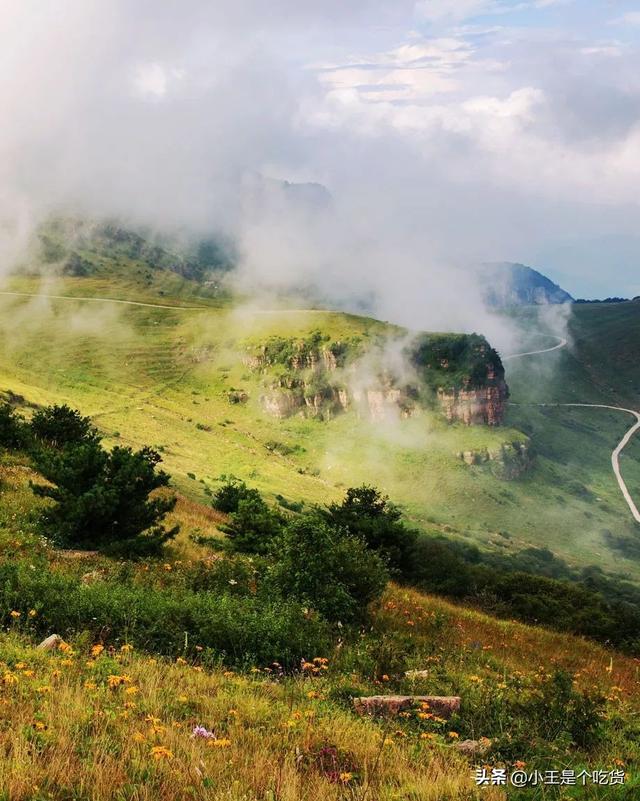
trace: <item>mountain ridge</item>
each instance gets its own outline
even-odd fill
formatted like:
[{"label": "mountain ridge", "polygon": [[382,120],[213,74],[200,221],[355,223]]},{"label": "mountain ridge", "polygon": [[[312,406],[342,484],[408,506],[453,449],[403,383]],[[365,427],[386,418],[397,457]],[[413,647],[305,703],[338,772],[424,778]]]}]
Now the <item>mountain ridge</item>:
[{"label": "mountain ridge", "polygon": [[527,305],[541,305],[571,303],[575,301],[571,295],[541,272],[523,263],[503,261],[505,262],[486,262],[481,265],[484,301],[493,308],[503,308]]}]

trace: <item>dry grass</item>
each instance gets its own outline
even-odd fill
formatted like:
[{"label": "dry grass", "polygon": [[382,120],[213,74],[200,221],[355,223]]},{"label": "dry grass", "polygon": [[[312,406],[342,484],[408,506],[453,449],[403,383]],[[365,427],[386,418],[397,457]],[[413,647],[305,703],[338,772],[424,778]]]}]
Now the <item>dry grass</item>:
[{"label": "dry grass", "polygon": [[[378,723],[357,718],[347,710],[323,700],[328,679],[288,679],[280,682],[261,672],[250,676],[208,671],[186,664],[171,664],[129,652],[93,655],[88,644],[73,653],[44,654],[27,647],[12,634],[0,638],[1,671],[0,690],[0,748],[4,756],[0,764],[1,796],[13,800],[55,798],[91,799],[95,801],[130,798],[159,801],[193,798],[274,801],[365,799],[370,801],[470,799],[478,797],[468,764],[448,746],[386,734]],[[318,755],[323,747],[335,748],[336,764],[325,765]],[[215,733],[215,739],[194,738],[191,731],[198,724]],[[487,801],[503,798],[499,790],[481,794]],[[115,687],[109,676],[125,677]]]},{"label": "dry grass", "polygon": [[471,662],[486,666],[489,671],[518,672],[528,674],[541,669],[547,673],[560,669],[568,671],[576,677],[576,686],[588,690],[597,690],[609,695],[613,692],[620,695],[636,709],[640,710],[640,660],[609,649],[585,638],[506,620],[500,620],[478,611],[448,602],[438,597],[424,595],[419,592],[391,586],[380,612],[391,628],[406,626],[407,620],[417,621],[418,625],[416,636],[420,636],[420,623],[442,615],[447,620],[441,635],[442,646],[447,652],[456,654],[462,666],[471,667]]}]

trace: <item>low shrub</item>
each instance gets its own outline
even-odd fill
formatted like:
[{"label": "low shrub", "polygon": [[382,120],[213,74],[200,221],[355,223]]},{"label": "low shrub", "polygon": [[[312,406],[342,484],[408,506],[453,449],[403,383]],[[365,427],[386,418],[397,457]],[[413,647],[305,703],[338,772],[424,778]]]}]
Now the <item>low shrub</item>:
[{"label": "low shrub", "polygon": [[231,514],[229,523],[220,527],[229,537],[233,549],[244,553],[264,554],[268,553],[274,540],[281,532],[285,523],[284,519],[279,513],[268,506],[257,491],[253,490],[238,501],[236,510]]},{"label": "low shrub", "polygon": [[158,453],[147,447],[135,452],[131,448],[116,447],[110,452],[105,451],[98,442],[91,438],[86,441],[67,445],[61,449],[47,448],[39,451],[36,461],[37,467],[50,484],[31,486],[36,494],[53,502],[42,511],[39,523],[40,532],[57,544],[66,547],[104,550],[117,555],[138,556],[158,553],[166,541],[176,536],[178,526],[166,531],[161,523],[165,515],[175,507],[176,497],[150,496],[153,491],[168,485],[169,475],[155,468],[161,460]]},{"label": "low shrub", "polygon": [[40,447],[59,448],[67,446],[99,442],[100,436],[88,417],[84,417],[77,411],[66,405],[53,405],[37,410],[30,421],[30,429],[34,440]]},{"label": "low shrub", "polygon": [[317,515],[307,515],[289,523],[274,544],[273,550],[276,560],[272,568],[271,577],[282,596],[295,598],[315,609],[330,621],[348,622],[366,619],[368,605],[381,596],[388,580],[388,575],[383,562],[378,555],[368,549],[364,543],[330,526]]},{"label": "low shrub", "polygon": [[333,503],[320,513],[330,525],[341,529],[350,535],[363,541],[367,547],[380,555],[395,575],[405,575],[410,568],[413,555],[412,551],[416,536],[415,532],[407,528],[402,519],[402,512],[395,506],[374,487],[364,485],[348,489],[344,499],[340,504]]},{"label": "low shrub", "polygon": [[[330,642],[328,625],[316,616],[307,614],[299,602],[183,590],[173,587],[167,591],[106,581],[88,585],[63,574],[34,571],[26,564],[0,565],[0,619],[4,625],[16,623],[10,612],[21,612],[21,619],[41,636],[55,632],[67,638],[86,630],[106,643],[133,642],[137,647],[163,654],[194,653],[196,645],[206,650],[212,659],[234,666],[268,664],[276,661],[287,667],[298,666],[301,658],[327,652]],[[38,613],[35,617],[28,617],[32,608]]]},{"label": "low shrub", "polygon": [[2,403],[0,406],[0,447],[13,450],[21,448],[25,446],[28,436],[28,430],[26,425],[16,413],[13,407],[8,403]]},{"label": "low shrub", "polygon": [[237,512],[240,501],[248,499],[261,499],[260,493],[255,489],[248,488],[245,482],[230,476],[222,486],[217,489],[213,495],[212,506],[219,511],[229,514]]}]

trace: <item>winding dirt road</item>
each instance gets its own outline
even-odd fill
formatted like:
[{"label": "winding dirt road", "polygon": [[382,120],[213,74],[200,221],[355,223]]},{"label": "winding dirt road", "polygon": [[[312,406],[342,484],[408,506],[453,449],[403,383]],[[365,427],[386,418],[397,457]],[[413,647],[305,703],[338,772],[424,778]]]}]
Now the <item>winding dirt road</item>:
[{"label": "winding dirt road", "polygon": [[13,292],[9,291],[0,291],[0,296],[10,296],[53,299],[91,302],[112,303],[162,309],[184,311],[206,310],[211,307],[203,306],[179,306],[167,304],[158,304],[146,302],[100,297],[67,296],[38,293]]},{"label": "winding dirt road", "polygon": [[505,361],[517,358],[551,352],[563,348],[568,344],[566,339],[559,337],[553,337],[559,340],[558,344],[549,348],[527,352],[513,354],[502,357],[502,361]]},{"label": "winding dirt road", "polygon": [[[613,451],[611,457],[612,468],[620,489],[635,521],[640,523],[640,512],[633,499],[622,476],[619,460],[620,455],[631,439],[640,428],[640,412],[622,407],[600,404],[572,403],[539,403],[534,405],[542,407],[568,407],[597,408],[623,412],[632,415],[636,420],[633,426],[629,429]],[[550,348],[517,354],[513,354],[503,357],[503,361],[528,356],[551,352],[563,348],[567,345],[567,339],[557,337],[559,343]]]}]

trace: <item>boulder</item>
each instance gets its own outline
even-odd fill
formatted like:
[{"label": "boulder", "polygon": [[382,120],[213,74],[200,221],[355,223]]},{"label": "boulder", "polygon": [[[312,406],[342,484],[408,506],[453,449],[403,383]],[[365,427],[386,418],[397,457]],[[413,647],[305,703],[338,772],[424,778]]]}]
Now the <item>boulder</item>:
[{"label": "boulder", "polygon": [[458,752],[465,756],[472,757],[482,757],[491,749],[492,741],[487,738],[482,738],[478,740],[467,739],[456,743],[455,747]]},{"label": "boulder", "polygon": [[55,649],[62,640],[60,636],[56,634],[52,634],[40,643],[37,647],[38,650],[51,650]]},{"label": "boulder", "polygon": [[460,697],[454,696],[419,696],[388,695],[384,696],[357,697],[353,699],[353,706],[358,715],[393,716],[403,711],[418,707],[423,704],[428,704],[431,712],[435,715],[447,719],[460,709]]}]

